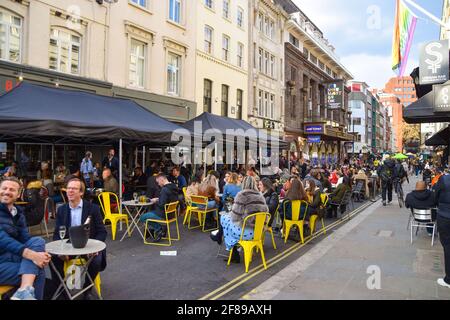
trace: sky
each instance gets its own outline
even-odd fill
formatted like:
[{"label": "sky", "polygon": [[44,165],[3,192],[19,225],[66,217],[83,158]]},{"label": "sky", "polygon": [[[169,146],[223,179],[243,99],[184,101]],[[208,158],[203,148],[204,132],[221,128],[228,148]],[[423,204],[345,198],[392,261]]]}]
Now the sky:
[{"label": "sky", "polygon": [[[355,80],[364,81],[372,88],[383,88],[390,78],[397,76],[391,69],[391,60],[392,42],[396,0],[348,0],[344,1],[332,0],[293,0],[297,5],[324,34],[324,35],[336,49],[337,54],[346,68],[353,74]],[[418,16],[418,20],[410,55],[405,75],[409,75],[419,62],[420,45],[440,38],[440,26],[412,6],[408,7]],[[419,5],[437,17],[442,18],[443,0],[413,0]]]}]

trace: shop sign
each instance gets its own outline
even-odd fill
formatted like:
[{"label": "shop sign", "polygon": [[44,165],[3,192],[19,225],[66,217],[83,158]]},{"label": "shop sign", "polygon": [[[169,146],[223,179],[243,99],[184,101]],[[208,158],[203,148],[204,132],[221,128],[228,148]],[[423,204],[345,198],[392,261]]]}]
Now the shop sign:
[{"label": "shop sign", "polygon": [[420,52],[420,81],[419,79],[421,85],[426,85],[443,83],[449,80],[449,44],[448,40],[442,40],[440,41],[434,41],[429,43],[422,46]]},{"label": "shop sign", "polygon": [[449,112],[450,110],[450,85],[435,85],[433,86],[434,96],[434,112]]},{"label": "shop sign", "polygon": [[321,136],[308,136],[307,138],[307,142],[310,143],[320,143],[321,141]]},{"label": "shop sign", "polygon": [[275,128],[275,122],[270,120],[264,120],[264,129],[270,129],[274,130]]},{"label": "shop sign", "polygon": [[305,128],[306,133],[311,134],[320,134],[324,133],[323,129],[324,130],[322,125],[306,125]]},{"label": "shop sign", "polygon": [[329,83],[327,87],[327,96],[328,108],[331,109],[339,109],[343,107],[344,105],[344,85],[343,81],[341,81],[337,82]]}]

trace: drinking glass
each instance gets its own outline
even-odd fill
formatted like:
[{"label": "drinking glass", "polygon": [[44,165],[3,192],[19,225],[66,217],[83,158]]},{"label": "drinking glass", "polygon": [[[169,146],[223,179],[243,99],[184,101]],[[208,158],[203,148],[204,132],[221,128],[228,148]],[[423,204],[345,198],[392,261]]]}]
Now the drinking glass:
[{"label": "drinking glass", "polygon": [[61,241],[61,245],[62,247],[64,243],[64,239],[66,234],[66,227],[64,226],[60,226],[59,229],[59,234]]}]

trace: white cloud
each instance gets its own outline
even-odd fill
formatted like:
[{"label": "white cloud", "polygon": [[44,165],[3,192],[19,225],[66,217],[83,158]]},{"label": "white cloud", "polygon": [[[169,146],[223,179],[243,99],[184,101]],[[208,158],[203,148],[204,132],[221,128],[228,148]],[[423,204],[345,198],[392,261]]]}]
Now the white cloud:
[{"label": "white cloud", "polygon": [[[346,56],[341,59],[341,61],[352,73],[357,81],[365,81],[370,87],[375,88],[382,89],[390,78],[397,76],[391,69],[391,56],[376,55],[372,55],[365,53],[359,53]],[[409,59],[405,75],[409,75],[418,64],[418,62],[414,59]]]}]

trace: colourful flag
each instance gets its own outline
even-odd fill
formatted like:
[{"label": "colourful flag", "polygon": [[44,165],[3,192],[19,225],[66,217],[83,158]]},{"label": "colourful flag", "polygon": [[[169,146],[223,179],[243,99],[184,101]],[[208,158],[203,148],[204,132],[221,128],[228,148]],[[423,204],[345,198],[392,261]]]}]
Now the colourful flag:
[{"label": "colourful flag", "polygon": [[401,78],[404,74],[416,26],[417,18],[402,0],[397,0],[394,30],[392,54],[392,70],[396,72]]}]

